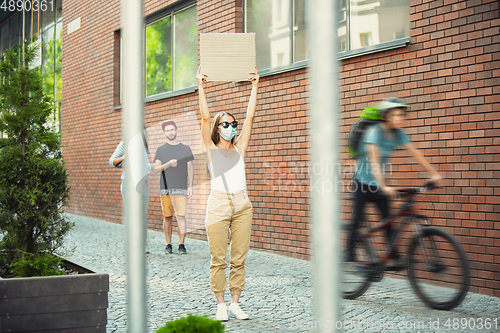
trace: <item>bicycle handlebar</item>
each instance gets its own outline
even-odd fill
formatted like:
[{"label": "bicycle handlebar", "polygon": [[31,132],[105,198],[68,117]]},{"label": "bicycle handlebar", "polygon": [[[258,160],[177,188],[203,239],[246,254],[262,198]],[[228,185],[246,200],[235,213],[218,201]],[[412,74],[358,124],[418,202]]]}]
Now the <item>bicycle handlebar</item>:
[{"label": "bicycle handlebar", "polygon": [[397,192],[402,196],[406,196],[416,194],[426,193],[428,191],[433,190],[438,188],[440,187],[436,186],[434,182],[430,181],[423,186],[418,188],[410,188],[398,189]]}]

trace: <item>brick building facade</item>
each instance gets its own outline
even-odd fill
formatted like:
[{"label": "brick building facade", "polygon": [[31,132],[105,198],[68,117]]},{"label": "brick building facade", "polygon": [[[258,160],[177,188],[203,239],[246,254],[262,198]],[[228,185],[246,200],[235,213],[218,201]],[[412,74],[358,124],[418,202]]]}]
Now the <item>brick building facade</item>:
[{"label": "brick building facade", "polygon": [[[444,227],[457,236],[467,252],[472,266],[471,291],[500,296],[500,212],[497,197],[500,193],[500,155],[498,130],[500,123],[500,25],[498,1],[409,0],[409,36],[403,45],[358,54],[346,52],[341,61],[340,80],[342,139],[362,109],[390,96],[401,97],[411,106],[406,118],[406,131],[413,142],[445,178],[444,187],[428,196],[433,205],[423,206],[432,217],[432,224]],[[118,223],[122,222],[122,202],[120,192],[120,172],[108,165],[108,160],[121,138],[120,78],[119,2],[64,0],[63,7],[62,131],[64,145],[63,152],[70,176],[72,196],[66,211]],[[297,61],[286,67],[262,72],[253,136],[246,159],[248,189],[254,206],[254,215],[251,247],[310,260],[309,180],[308,107],[307,61]],[[150,137],[150,163],[154,155],[154,148],[163,141],[158,127],[164,119],[173,118],[180,124],[181,141],[191,146],[195,155],[195,195],[190,199],[188,218],[190,237],[205,239],[203,224],[209,185],[203,159],[199,151],[199,130],[198,95],[194,86],[147,100],[145,107],[145,121]],[[191,3],[196,4],[198,34],[210,32],[245,32],[245,1],[161,1],[145,0],[145,16],[152,19],[159,13]],[[237,119],[244,119],[251,84],[241,83],[208,83],[205,91],[211,111],[231,111]],[[393,159],[392,182],[404,186],[421,185],[426,174],[401,152]],[[149,229],[162,230],[162,218],[159,198],[153,193],[159,181],[156,174],[150,177],[151,194],[148,217]],[[343,181],[349,182],[352,162],[344,152],[342,158]],[[343,202],[344,220],[349,218],[350,202]],[[68,33],[68,24],[79,20],[79,28]]]}]

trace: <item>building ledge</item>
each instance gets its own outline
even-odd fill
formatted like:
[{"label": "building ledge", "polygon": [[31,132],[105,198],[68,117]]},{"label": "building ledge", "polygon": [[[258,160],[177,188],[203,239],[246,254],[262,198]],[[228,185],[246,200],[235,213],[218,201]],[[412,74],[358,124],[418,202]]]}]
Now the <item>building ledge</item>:
[{"label": "building ledge", "polygon": [[[191,93],[197,91],[197,86],[192,86],[186,88],[170,92],[162,93],[149,96],[145,98],[144,102],[147,103],[153,102],[169,98],[183,95]],[[121,104],[111,108],[114,110],[119,110],[123,109]]]}]

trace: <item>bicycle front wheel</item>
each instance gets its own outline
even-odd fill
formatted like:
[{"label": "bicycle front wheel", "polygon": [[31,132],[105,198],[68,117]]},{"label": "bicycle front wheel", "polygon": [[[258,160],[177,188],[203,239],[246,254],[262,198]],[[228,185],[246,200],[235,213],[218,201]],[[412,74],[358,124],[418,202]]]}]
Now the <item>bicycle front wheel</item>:
[{"label": "bicycle front wheel", "polygon": [[443,229],[435,227],[428,227],[423,229],[421,235],[415,237],[409,247],[408,262],[408,278],[413,289],[421,300],[428,306],[435,309],[444,310],[450,310],[461,304],[468,291],[470,280],[470,266],[465,252],[463,248],[456,238],[450,233]]},{"label": "bicycle front wheel", "polygon": [[346,257],[344,252],[343,257],[341,283],[341,291],[344,299],[355,299],[364,294],[369,287],[371,283],[369,279],[370,277],[370,247],[366,241],[356,242],[354,248],[354,252],[357,262],[353,264],[345,261]]}]

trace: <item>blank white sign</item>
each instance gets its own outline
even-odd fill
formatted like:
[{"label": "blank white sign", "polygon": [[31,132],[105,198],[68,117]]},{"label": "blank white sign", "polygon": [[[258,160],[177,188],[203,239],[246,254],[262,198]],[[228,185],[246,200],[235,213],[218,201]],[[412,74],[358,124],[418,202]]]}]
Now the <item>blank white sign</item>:
[{"label": "blank white sign", "polygon": [[201,72],[208,75],[207,81],[242,81],[247,80],[252,75],[248,74],[255,71],[256,58],[255,45],[255,33],[206,33],[200,35],[200,58]]}]

